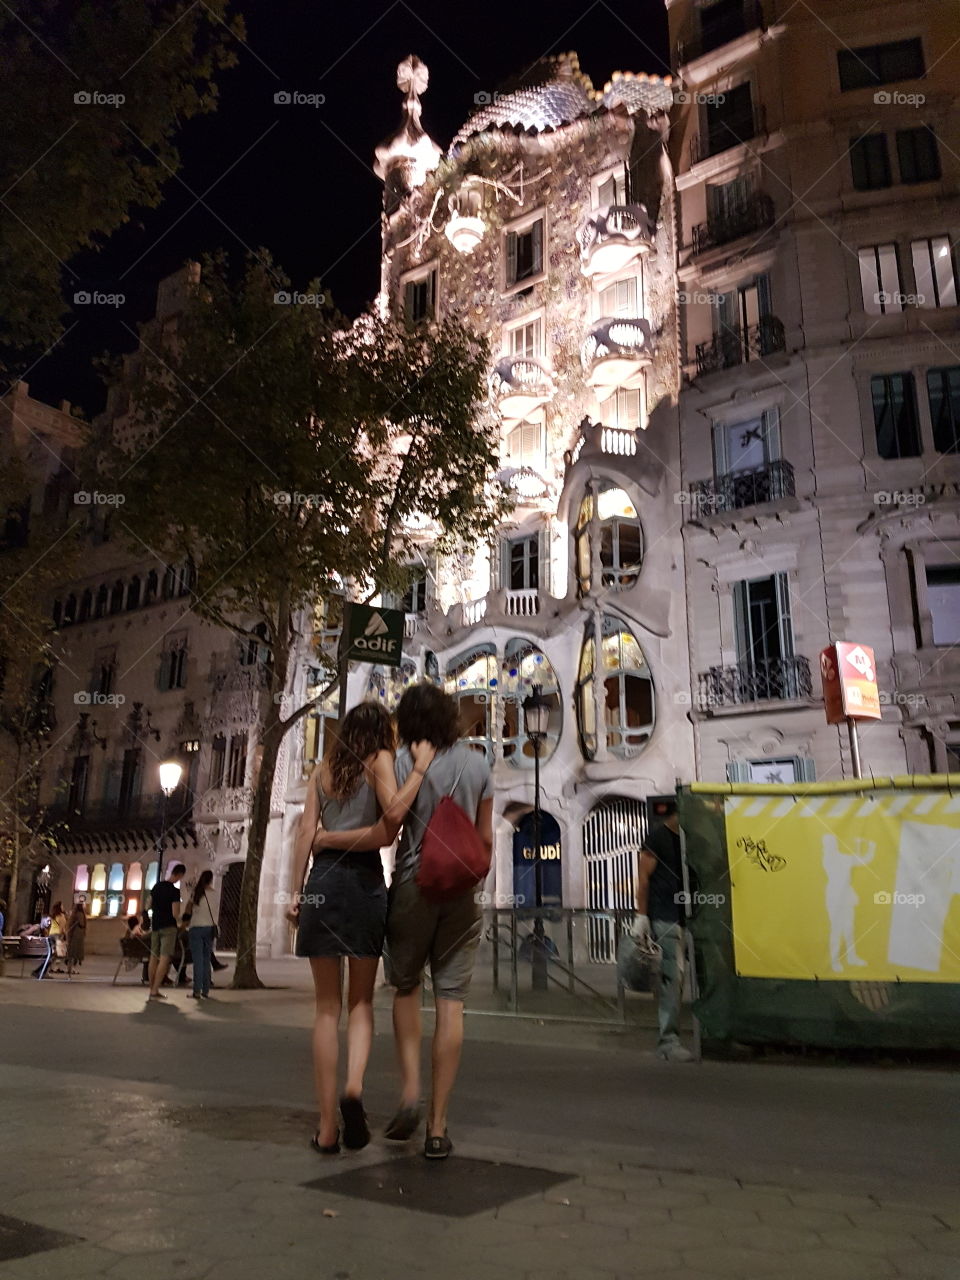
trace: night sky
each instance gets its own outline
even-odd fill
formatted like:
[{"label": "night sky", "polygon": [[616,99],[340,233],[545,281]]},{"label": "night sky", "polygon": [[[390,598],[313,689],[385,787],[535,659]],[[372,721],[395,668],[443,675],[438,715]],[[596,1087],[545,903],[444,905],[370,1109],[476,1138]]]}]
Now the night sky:
[{"label": "night sky", "polygon": [[[373,148],[399,124],[402,98],[394,83],[397,62],[416,52],[430,69],[430,87],[423,100],[423,126],[444,148],[473,108],[474,93],[490,91],[546,54],[577,50],[582,68],[600,89],[615,69],[667,73],[666,15],[662,0],[631,0],[627,3],[526,0],[494,6],[489,0],[358,0],[335,7],[329,0],[240,0],[234,7],[247,21],[247,40],[236,67],[221,74],[219,111],[187,123],[178,141],[184,162],[180,175],[167,183],[163,204],[155,210],[137,211],[100,254],[86,254],[71,263],[76,275],[67,288],[124,294],[127,302],[115,311],[74,309],[66,324],[78,322],[60,346],[29,371],[31,394],[52,404],[66,398],[90,415],[101,410],[105,391],[92,363],[100,353],[130,351],[136,344],[136,325],[153,313],[157,282],[188,259],[222,247],[239,260],[247,249],[265,246],[299,289],[319,276],[341,310],[354,315],[375,295],[378,285],[382,183],[372,173]],[[325,95],[324,105],[276,105],[273,96],[278,90]]]}]

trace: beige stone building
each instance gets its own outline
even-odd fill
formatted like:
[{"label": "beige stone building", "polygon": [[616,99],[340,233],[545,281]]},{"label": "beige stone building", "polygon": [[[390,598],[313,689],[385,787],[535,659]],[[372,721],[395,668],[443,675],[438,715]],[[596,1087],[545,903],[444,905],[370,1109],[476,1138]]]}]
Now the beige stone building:
[{"label": "beige stone building", "polygon": [[685,560],[698,777],[706,779],[837,779],[852,772],[846,733],[825,723],[820,697],[818,652],[832,640],[860,640],[876,650],[884,718],[861,731],[863,766],[878,775],[954,767],[960,731],[955,644],[960,638],[960,554],[957,489],[960,472],[960,359],[955,242],[960,228],[956,16],[948,4],[837,0],[796,5],[786,0],[666,0],[680,88],[670,144],[677,171],[682,388],[680,396]]}]

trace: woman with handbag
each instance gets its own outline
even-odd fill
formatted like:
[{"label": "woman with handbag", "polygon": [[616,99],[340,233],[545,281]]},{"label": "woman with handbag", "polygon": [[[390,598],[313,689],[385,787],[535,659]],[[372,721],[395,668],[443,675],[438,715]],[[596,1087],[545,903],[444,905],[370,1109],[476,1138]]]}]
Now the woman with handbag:
[{"label": "woman with handbag", "polygon": [[209,998],[211,979],[211,960],[216,932],[216,926],[207,894],[213,880],[213,870],[207,869],[200,874],[183,919],[188,928],[189,949],[192,962],[192,977],[193,989],[190,997],[198,1000]]},{"label": "woman with handbag", "polygon": [[[378,704],[365,701],[347,712],[330,752],[311,775],[294,851],[294,905],[287,917],[297,924],[296,955],[309,958],[315,987],[316,1005],[313,1051],[320,1124],[310,1144],[322,1155],[340,1151],[337,1103],[338,1028],[342,1003],[342,966],[345,957],[349,969],[346,1085],[338,1103],[345,1147],[359,1150],[369,1142],[370,1133],[362,1100],[363,1080],[373,1038],[373,991],[384,938],[387,903],[380,848],[392,843],[434,753],[429,744],[421,744],[407,786],[397,789],[394,767],[394,728],[388,713]],[[340,850],[323,849],[318,827],[321,822],[325,831],[358,831],[363,840],[347,839]],[[302,877],[312,851],[313,864],[305,886]]]}]

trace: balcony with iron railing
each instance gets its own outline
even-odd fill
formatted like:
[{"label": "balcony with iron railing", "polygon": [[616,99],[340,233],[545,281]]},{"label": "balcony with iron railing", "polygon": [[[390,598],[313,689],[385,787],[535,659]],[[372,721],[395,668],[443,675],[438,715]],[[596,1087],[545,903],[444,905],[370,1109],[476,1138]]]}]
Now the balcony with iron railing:
[{"label": "balcony with iron railing", "polygon": [[653,359],[653,337],[649,321],[635,317],[603,317],[593,322],[581,347],[581,360],[587,384],[595,390],[601,400],[609,398],[617,388],[631,389],[640,385],[645,370]]},{"label": "balcony with iron railing", "polygon": [[744,509],[795,495],[795,481],[793,469],[789,462],[779,458],[761,466],[718,475],[712,479],[695,482],[690,486],[689,518],[697,520],[716,514]]},{"label": "balcony with iron railing", "polygon": [[785,332],[783,324],[777,317],[767,315],[761,318],[758,323],[740,330],[726,328],[717,333],[710,341],[696,345],[696,367],[698,376],[733,368],[749,362],[759,360],[785,350]]},{"label": "balcony with iron railing", "polygon": [[763,106],[755,105],[749,110],[728,118],[721,117],[709,118],[706,127],[691,141],[690,165],[696,165],[711,157],[758,137],[766,132],[766,118]]},{"label": "balcony with iron railing", "polygon": [[490,376],[490,394],[495,407],[500,411],[505,422],[521,422],[548,403],[555,393],[553,379],[547,367],[537,358],[522,356],[507,356],[498,361]]},{"label": "balcony with iron railing", "polygon": [[743,0],[739,6],[716,6],[716,12],[720,17],[712,23],[709,19],[710,9],[702,8],[696,11],[699,17],[699,29],[688,40],[679,42],[677,48],[677,66],[683,66],[714,51],[754,30],[762,29],[764,24],[762,8],[758,0]]},{"label": "balcony with iron railing", "polygon": [[694,226],[692,233],[692,247],[694,255],[699,255],[770,227],[775,220],[775,211],[772,199],[764,193],[756,192],[749,196],[742,204],[719,215],[708,218],[707,222]]},{"label": "balcony with iron railing", "polygon": [[773,701],[792,701],[812,698],[813,688],[809,661],[803,656],[775,657],[710,668],[699,676],[698,705],[701,710],[713,710]]},{"label": "balcony with iron railing", "polygon": [[596,207],[584,218],[576,234],[580,250],[582,273],[588,276],[608,274],[625,268],[639,256],[652,251],[654,246],[654,228],[645,206],[637,204],[625,204]]}]

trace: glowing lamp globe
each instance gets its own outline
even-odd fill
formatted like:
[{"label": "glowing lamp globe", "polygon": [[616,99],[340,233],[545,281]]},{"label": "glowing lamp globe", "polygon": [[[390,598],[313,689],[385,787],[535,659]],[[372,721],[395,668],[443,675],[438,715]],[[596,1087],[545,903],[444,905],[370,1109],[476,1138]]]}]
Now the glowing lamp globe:
[{"label": "glowing lamp globe", "polygon": [[445,234],[452,245],[460,253],[466,255],[471,254],[483,238],[485,231],[485,224],[481,218],[454,213],[448,222],[445,229]]},{"label": "glowing lamp globe", "polygon": [[171,796],[178,786],[183,772],[182,765],[174,759],[161,763],[158,770],[161,788],[166,796]]}]

